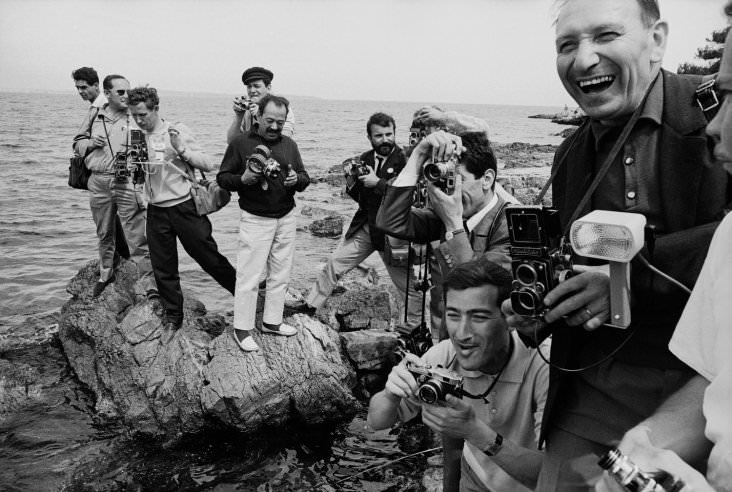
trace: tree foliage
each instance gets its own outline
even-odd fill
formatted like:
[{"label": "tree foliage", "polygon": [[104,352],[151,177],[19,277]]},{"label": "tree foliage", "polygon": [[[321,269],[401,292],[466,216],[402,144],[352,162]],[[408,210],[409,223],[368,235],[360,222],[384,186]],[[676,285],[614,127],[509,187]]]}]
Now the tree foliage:
[{"label": "tree foliage", "polygon": [[727,33],[730,29],[730,25],[725,28],[713,31],[710,36],[706,40],[708,44],[704,47],[698,48],[695,57],[699,61],[686,62],[679,65],[677,72],[681,74],[693,74],[704,75],[718,72],[721,58]]}]

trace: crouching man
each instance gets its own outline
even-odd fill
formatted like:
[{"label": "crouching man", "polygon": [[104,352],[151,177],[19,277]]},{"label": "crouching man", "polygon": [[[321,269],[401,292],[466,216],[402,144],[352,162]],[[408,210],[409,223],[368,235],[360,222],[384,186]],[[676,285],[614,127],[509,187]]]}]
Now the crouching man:
[{"label": "crouching man", "polygon": [[[534,488],[542,460],[542,453],[537,450],[538,436],[548,383],[548,367],[535,349],[527,348],[508,327],[500,308],[502,301],[508,298],[511,287],[511,275],[501,267],[483,257],[456,266],[444,280],[446,321],[449,338],[433,347],[419,359],[410,353],[391,371],[384,390],[374,395],[370,403],[367,422],[374,429],[388,428],[398,420],[405,422],[415,417],[421,408],[423,421],[435,431],[464,441],[460,475],[460,490],[526,491]],[[433,368],[440,366],[462,379],[461,397],[450,394],[432,404],[425,403],[430,391],[420,392],[421,385],[415,378],[415,364],[423,373],[427,365]],[[543,354],[548,354],[550,345],[546,342],[539,347]],[[455,472],[445,468],[445,477]]]}]

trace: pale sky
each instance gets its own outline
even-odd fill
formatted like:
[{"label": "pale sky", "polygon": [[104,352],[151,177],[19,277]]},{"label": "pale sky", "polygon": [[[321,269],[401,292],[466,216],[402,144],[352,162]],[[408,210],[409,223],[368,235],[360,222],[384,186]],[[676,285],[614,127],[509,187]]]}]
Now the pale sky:
[{"label": "pale sky", "polygon": [[[161,90],[218,93],[236,95],[243,92],[240,76],[245,67],[261,64],[274,72],[273,90],[281,95],[313,96],[331,99],[422,101],[452,103],[518,104],[550,106],[573,104],[556,76],[551,8],[552,0],[201,0],[0,0],[0,90],[29,90],[74,91],[70,71],[84,65],[95,67],[101,76],[111,73],[124,74],[133,85],[149,83]],[[726,0],[660,0],[662,15],[671,27],[664,67],[674,72],[680,62],[690,61],[712,31],[727,25],[721,10]]]}]

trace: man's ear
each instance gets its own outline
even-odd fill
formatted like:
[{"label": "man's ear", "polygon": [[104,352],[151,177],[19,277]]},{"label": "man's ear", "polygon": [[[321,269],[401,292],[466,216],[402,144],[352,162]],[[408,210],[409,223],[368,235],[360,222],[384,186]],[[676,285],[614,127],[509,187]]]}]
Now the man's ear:
[{"label": "man's ear", "polygon": [[496,173],[494,170],[490,169],[486,170],[482,178],[482,185],[483,190],[492,189],[494,181],[495,181]]},{"label": "man's ear", "polygon": [[661,63],[665,54],[669,30],[667,22],[663,20],[657,20],[651,28],[651,38],[650,42],[652,43],[651,62],[656,63]]}]

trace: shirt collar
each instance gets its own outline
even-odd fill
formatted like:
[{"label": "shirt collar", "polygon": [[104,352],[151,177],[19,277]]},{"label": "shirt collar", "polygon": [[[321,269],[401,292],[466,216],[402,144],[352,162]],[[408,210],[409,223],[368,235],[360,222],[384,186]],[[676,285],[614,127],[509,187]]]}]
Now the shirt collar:
[{"label": "shirt collar", "polygon": [[[652,83],[651,88],[639,118],[639,120],[646,120],[651,121],[660,126],[662,124],[663,108],[663,98],[664,94],[662,77],[659,71],[659,73]],[[597,120],[591,119],[590,124],[595,140],[596,149],[599,148],[599,144],[603,137],[613,130],[617,131],[622,129],[622,125],[616,127],[604,125]]]},{"label": "shirt collar", "polygon": [[102,108],[106,103],[107,105],[107,99],[103,92],[100,91],[100,92],[93,102],[91,104],[92,107],[97,108]]},{"label": "shirt collar", "polygon": [[471,217],[467,219],[466,224],[469,233],[474,230],[474,229],[493,208],[494,208],[498,201],[498,195],[494,192],[492,198],[487,205]]}]

